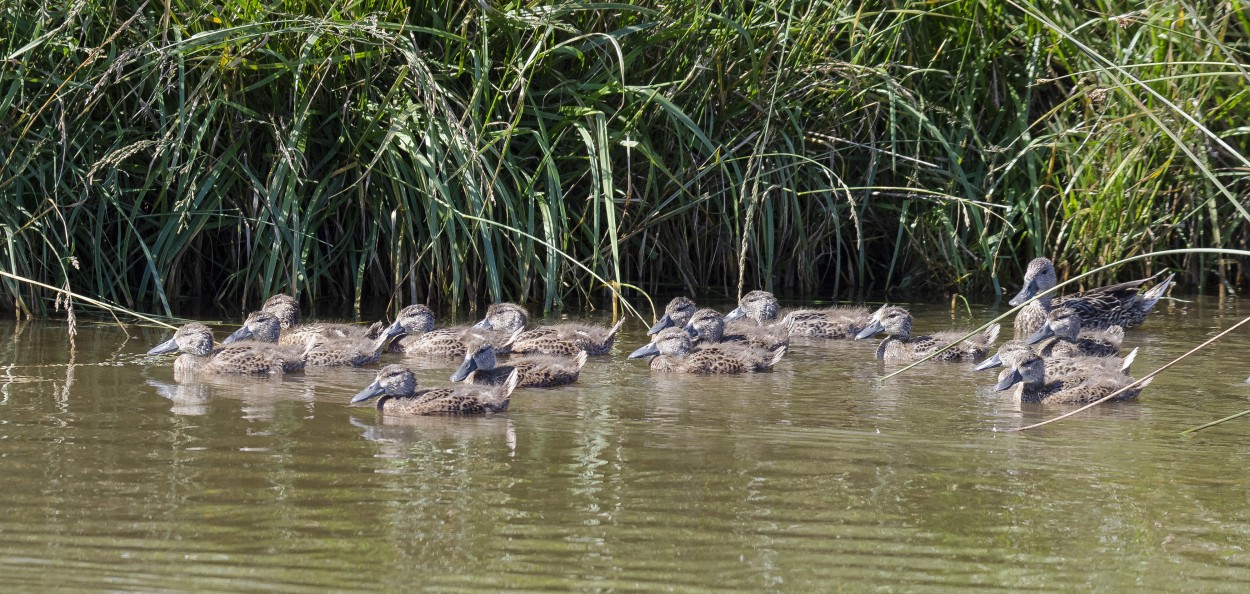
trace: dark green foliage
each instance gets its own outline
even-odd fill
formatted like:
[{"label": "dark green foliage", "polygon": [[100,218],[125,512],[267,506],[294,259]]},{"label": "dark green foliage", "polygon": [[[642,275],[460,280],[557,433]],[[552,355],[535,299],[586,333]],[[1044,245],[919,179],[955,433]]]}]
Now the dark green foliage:
[{"label": "dark green foliage", "polygon": [[[1140,11],[1140,3],[1053,4],[865,2],[418,3],[384,2],[178,2],[44,2],[9,0],[0,14],[0,269],[138,309],[176,310],[181,301],[211,298],[236,307],[281,290],[353,301],[384,294],[396,303],[514,299],[553,305],[598,295],[607,283],[702,294],[756,287],[845,297],[853,291],[988,291],[1001,275],[1014,282],[1029,257],[1048,254],[1078,270],[1123,256],[1171,247],[1245,247],[1247,152],[1247,19],[1241,0],[1198,13],[1179,1]],[[1190,282],[1235,281],[1223,260],[1188,257],[1121,272],[1126,277],[1163,264],[1187,268]],[[5,279],[0,297],[36,311],[46,308],[48,292]]]}]

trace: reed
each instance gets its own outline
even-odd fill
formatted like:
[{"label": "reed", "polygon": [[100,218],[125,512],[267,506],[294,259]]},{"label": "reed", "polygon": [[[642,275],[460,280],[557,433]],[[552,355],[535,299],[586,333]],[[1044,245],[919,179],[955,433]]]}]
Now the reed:
[{"label": "reed", "polygon": [[[53,305],[57,293],[13,278],[30,279],[134,310],[174,312],[189,300],[212,299],[237,309],[282,290],[359,304],[367,298],[463,304],[514,298],[556,308],[568,302],[597,302],[618,290],[733,294],[741,287],[836,296],[997,292],[1033,255],[1049,255],[1077,272],[1141,253],[1191,247],[1244,248],[1250,220],[1238,199],[1250,194],[1245,66],[1250,23],[1241,0],[1198,11],[1186,2],[1076,4],[958,0],[942,3],[820,1],[576,3],[326,2],[78,1],[54,6],[32,0],[0,3],[0,270],[0,300],[36,315]],[[1160,265],[1181,269],[1195,287],[1244,287],[1237,259],[1194,253],[1141,261],[1122,274],[1147,274]]]}]

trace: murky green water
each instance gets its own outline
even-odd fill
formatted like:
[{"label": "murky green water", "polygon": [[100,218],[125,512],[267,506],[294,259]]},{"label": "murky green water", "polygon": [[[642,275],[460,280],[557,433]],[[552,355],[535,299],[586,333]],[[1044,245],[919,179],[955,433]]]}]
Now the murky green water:
[{"label": "murky green water", "polygon": [[[72,355],[61,324],[0,324],[0,581],[6,590],[91,589],[130,591],[476,590],[787,591],[874,590],[1245,590],[1250,587],[1249,418],[1184,438],[1179,431],[1250,407],[1245,360],[1250,334],[1241,332],[1156,380],[1137,403],[1108,406],[1032,433],[993,432],[1044,419],[1064,409],[1025,409],[989,389],[994,377],[939,363],[882,384],[873,380],[886,369],[870,358],[876,341],[796,345],[774,373],[734,378],[662,376],[623,356],[644,341],[642,323],[630,323],[610,359],[592,359],[575,387],[517,391],[509,413],[488,418],[425,418],[392,424],[368,408],[348,408],[348,397],[372,379],[373,369],[317,371],[279,381],[238,378],[175,385],[169,359],[141,354],[169,333],[104,326],[81,327]],[[1250,313],[1250,306],[1201,301],[1160,311],[1126,341],[1142,348],[1134,370],[1144,374]],[[918,311],[918,330],[968,324],[938,307]],[[444,383],[454,364],[422,365],[428,383]]]}]

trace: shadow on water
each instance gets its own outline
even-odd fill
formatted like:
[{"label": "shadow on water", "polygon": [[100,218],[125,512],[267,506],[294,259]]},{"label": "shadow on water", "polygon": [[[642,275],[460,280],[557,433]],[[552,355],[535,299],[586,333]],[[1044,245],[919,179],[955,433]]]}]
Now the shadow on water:
[{"label": "shadow on water", "polygon": [[[1027,434],[1001,431],[1054,417],[1066,408],[1019,404],[991,389],[996,374],[972,372],[969,365],[935,364],[880,382],[894,367],[871,358],[878,342],[797,342],[773,372],[733,378],[651,374],[644,362],[623,357],[647,339],[640,324],[627,325],[611,357],[591,358],[576,385],[516,391],[508,412],[486,417],[392,418],[347,401],[376,375],[376,369],[316,369],[282,378],[205,377],[176,382],[168,358],[142,355],[163,333],[83,324],[72,351],[56,323],[0,324],[0,470],[6,478],[6,513],[0,517],[0,566],[8,586],[22,590],[60,588],[185,591],[258,589],[278,591],[317,589],[552,590],[827,591],[831,584],[867,584],[885,590],[1107,590],[1244,589],[1250,579],[1250,507],[1245,506],[1244,462],[1250,455],[1240,421],[1184,438],[1178,431],[1248,407],[1242,358],[1250,339],[1239,335],[1156,380],[1137,402],[1105,406]],[[1148,372],[1246,315],[1238,302],[1197,301],[1165,307],[1125,341],[1141,348],[1134,372]],[[976,321],[943,308],[916,307],[918,330],[964,327]],[[458,360],[426,360],[412,365],[423,385],[445,385]]]}]

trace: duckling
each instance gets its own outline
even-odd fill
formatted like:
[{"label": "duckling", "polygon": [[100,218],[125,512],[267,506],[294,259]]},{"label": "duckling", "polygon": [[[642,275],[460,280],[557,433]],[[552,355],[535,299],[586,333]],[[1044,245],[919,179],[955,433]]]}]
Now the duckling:
[{"label": "duckling", "polygon": [[[1079,404],[1097,401],[1133,383],[1133,378],[1123,374],[1109,374],[1093,372],[1069,375],[1048,380],[1045,370],[1045,363],[1041,357],[1033,354],[1024,356],[1010,372],[1006,372],[994,389],[998,391],[1006,390],[1017,384],[1021,384],[1015,392],[1016,400],[1024,403]],[[1114,400],[1122,401],[1135,399],[1152,380],[1148,379],[1140,385],[1116,396]]]},{"label": "duckling", "polygon": [[[1096,373],[1103,374],[1119,373],[1127,375],[1130,367],[1137,353],[1137,349],[1133,349],[1129,354],[1122,358],[1117,356],[1100,356],[1044,357],[1047,377],[1055,378],[1068,375]],[[1003,343],[996,353],[973,367],[974,372],[1002,366],[1006,366],[1008,372],[1027,356],[1038,354],[1022,340],[1010,340]]]},{"label": "duckling", "polygon": [[1162,281],[1144,292],[1139,291],[1140,287],[1158,276],[1093,289],[1084,292],[1056,298],[1049,294],[1042,294],[1057,285],[1057,274],[1053,264],[1048,258],[1036,258],[1028,265],[1024,279],[1024,287],[1008,304],[1016,306],[1040,294],[1040,298],[1018,311],[1014,324],[1015,339],[1023,339],[1038,331],[1045,323],[1047,314],[1053,307],[1066,306],[1076,311],[1085,330],[1094,330],[1116,325],[1126,328],[1140,325],[1149,311],[1165,293],[1172,283],[1174,275],[1170,274]]},{"label": "duckling", "polygon": [[385,326],[377,321],[369,326],[340,323],[319,322],[300,324],[300,313],[298,302],[291,296],[283,294],[275,294],[266,301],[261,310],[273,315],[279,320],[281,334],[276,342],[286,345],[306,345],[309,336],[323,336],[327,338],[378,338]]},{"label": "duckling", "polygon": [[647,335],[653,335],[669,327],[685,327],[696,310],[696,305],[689,297],[679,296],[672,299],[667,305],[663,316],[648,330]]},{"label": "duckling", "polygon": [[[875,357],[889,361],[911,361],[918,360],[950,344],[967,332],[955,331],[940,332],[930,336],[911,336],[912,316],[905,308],[884,305],[872,315],[870,324],[856,335],[855,339],[864,339],[885,331],[889,335],[878,347]],[[939,354],[933,360],[942,361],[972,361],[986,356],[990,346],[996,339],[1000,329],[999,324],[993,324],[984,331]]]},{"label": "duckling", "polygon": [[519,374],[517,387],[547,387],[564,385],[576,382],[588,357],[586,351],[580,351],[572,359],[543,355],[511,356],[504,365],[497,365],[496,353],[497,348],[491,341],[483,341],[467,353],[463,363],[450,378],[453,382],[463,381],[475,385],[501,385],[514,370]]},{"label": "duckling", "polygon": [[[306,365],[318,367],[349,366],[360,366],[374,364],[380,360],[381,350],[391,339],[404,333],[405,329],[398,321],[383,329],[378,338],[348,337],[337,337],[331,338],[315,332],[310,332],[301,334],[304,345],[308,347],[305,359]],[[250,314],[242,326],[223,341],[223,345],[232,344],[242,340],[249,339],[267,343],[279,341],[280,319],[272,313],[263,310]]]},{"label": "duckling", "polygon": [[808,308],[789,311],[777,321],[780,314],[779,304],[775,296],[766,291],[758,290],[747,293],[742,297],[738,307],[724,317],[726,322],[744,318],[751,319],[761,326],[775,323],[786,329],[791,336],[833,339],[845,339],[852,338],[870,323],[870,314],[866,308],[837,306],[826,308]]},{"label": "duckling", "polygon": [[1112,326],[1099,330],[1082,332],[1080,317],[1074,309],[1065,306],[1054,309],[1049,312],[1046,323],[1036,332],[1027,339],[1026,343],[1031,345],[1038,344],[1037,353],[1044,357],[1068,357],[1081,355],[1099,357],[1119,354],[1125,331],[1119,326]]},{"label": "duckling", "polygon": [[371,365],[379,362],[382,353],[390,341],[404,332],[403,327],[396,322],[385,328],[380,337],[374,339],[362,338],[324,338],[314,337],[306,358],[307,365],[317,367],[358,366]]},{"label": "duckling", "polygon": [[768,371],[785,355],[787,347],[782,346],[773,352],[744,345],[723,344],[694,349],[689,335],[683,328],[668,328],[657,334],[653,342],[636,350],[628,356],[632,359],[650,356],[649,367],[655,371],[671,371],[706,374],[733,374]]},{"label": "duckling", "polygon": [[790,340],[789,334],[778,326],[761,326],[750,328],[736,328],[739,333],[725,334],[725,319],[713,309],[700,309],[692,315],[685,327],[688,334],[700,344],[733,343],[746,345],[771,351],[783,346],[789,346]]},{"label": "duckling", "polygon": [[519,379],[519,371],[511,372],[502,386],[488,387],[450,387],[417,389],[417,380],[409,369],[401,365],[390,364],[382,368],[372,383],[354,396],[351,400],[352,405],[381,396],[376,405],[377,410],[387,414],[410,415],[461,414],[485,414],[505,411]]},{"label": "duckling", "polygon": [[210,328],[200,323],[189,323],[178,329],[172,338],[151,349],[148,354],[160,354],[178,351],[182,353],[174,362],[175,375],[190,373],[239,374],[277,374],[303,370],[308,347],[284,346],[254,342],[213,348],[213,334]]},{"label": "duckling", "polygon": [[432,355],[453,358],[464,357],[466,350],[466,344],[476,336],[486,336],[469,326],[459,326],[439,329],[435,329],[435,314],[429,307],[419,304],[406,307],[401,310],[393,323],[402,326],[406,333],[392,342],[389,348],[390,352],[414,355]]},{"label": "duckling", "polygon": [[571,322],[538,327],[525,331],[529,319],[526,308],[512,303],[496,303],[489,307],[483,320],[475,324],[475,328],[512,335],[519,330],[525,330],[510,341],[508,345],[509,352],[528,354],[566,354],[567,347],[563,345],[551,345],[552,340],[565,341],[593,356],[609,354],[618,330],[623,325],[624,319],[610,328]]}]

